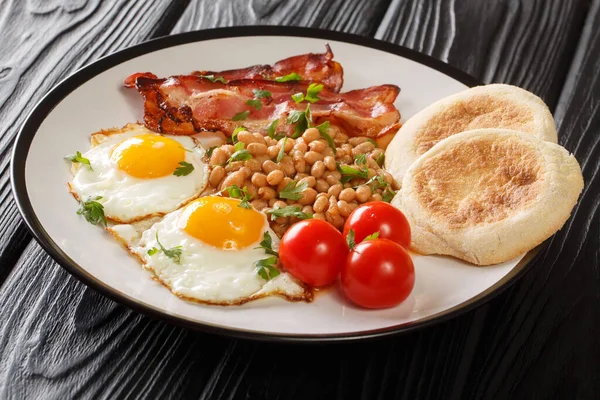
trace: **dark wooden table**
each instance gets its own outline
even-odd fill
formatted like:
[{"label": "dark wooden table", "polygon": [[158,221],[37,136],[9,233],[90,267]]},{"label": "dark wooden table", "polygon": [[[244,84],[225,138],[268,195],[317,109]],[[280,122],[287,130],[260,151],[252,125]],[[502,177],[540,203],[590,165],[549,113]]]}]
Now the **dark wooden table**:
[{"label": "dark wooden table", "polygon": [[[303,399],[599,399],[600,391],[600,0],[197,0],[131,0],[0,0],[0,399],[41,398],[100,398]],[[413,333],[366,343],[318,346],[258,343],[193,332],[150,319],[111,301],[83,285],[56,264],[32,239],[21,220],[10,193],[9,162],[12,140],[32,107],[53,85],[79,68],[106,54],[157,36],[220,26],[256,24],[309,26],[356,33],[403,45],[436,57],[487,82],[504,82],[521,86],[541,96],[555,113],[560,143],[574,153],[581,164],[586,186],[572,217],[522,279],[488,304],[453,320]]]}]

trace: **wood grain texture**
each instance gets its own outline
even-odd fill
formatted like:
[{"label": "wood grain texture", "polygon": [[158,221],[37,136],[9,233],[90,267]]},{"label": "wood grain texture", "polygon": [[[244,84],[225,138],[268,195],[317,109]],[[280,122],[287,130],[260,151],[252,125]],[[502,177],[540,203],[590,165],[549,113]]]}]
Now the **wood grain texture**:
[{"label": "wood grain texture", "polygon": [[[55,62],[26,76],[35,84],[18,81],[22,91],[35,90],[47,80],[48,69],[61,76],[71,63],[83,64],[106,52],[174,27],[174,32],[218,26],[246,24],[274,24],[316,26],[376,36],[426,52],[485,79],[521,84],[554,101],[560,97],[557,117],[561,124],[561,141],[583,161],[587,191],[573,218],[523,280],[490,304],[444,324],[400,337],[364,343],[321,346],[297,346],[239,341],[180,329],[140,315],[101,296],[81,284],[54,263],[34,242],[29,244],[0,292],[0,398],[128,398],[273,399],[398,399],[565,398],[574,393],[580,398],[592,398],[599,388],[588,377],[598,371],[593,356],[599,351],[589,332],[598,333],[598,201],[598,87],[597,64],[600,42],[592,27],[600,22],[595,1],[565,89],[561,91],[562,80],[570,66],[586,11],[585,1],[551,2],[484,1],[392,1],[389,8],[387,2],[326,1],[191,1],[179,23],[162,15],[166,10],[173,16],[182,4],[144,6],[145,2],[135,2],[136,9],[118,12],[110,19],[101,16],[113,7],[125,7],[123,2],[95,3],[94,16],[77,24],[78,36],[92,30],[104,40],[94,40],[92,33],[77,53],[70,52],[76,40],[47,45],[39,54],[53,54]],[[38,1],[40,7],[51,12],[68,9],[76,14],[90,5],[86,2]],[[143,25],[125,33],[126,21],[136,13],[143,14]],[[58,66],[58,59],[66,54],[71,60]],[[65,36],[50,29],[45,36]],[[9,215],[8,225],[21,226]],[[24,101],[21,110],[30,110],[32,105]],[[7,249],[13,259],[20,253]]]}]

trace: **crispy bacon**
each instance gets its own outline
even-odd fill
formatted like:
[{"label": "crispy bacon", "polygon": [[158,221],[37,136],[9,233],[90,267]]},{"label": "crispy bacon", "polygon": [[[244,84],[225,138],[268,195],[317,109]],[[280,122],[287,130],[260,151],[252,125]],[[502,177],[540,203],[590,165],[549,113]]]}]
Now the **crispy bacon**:
[{"label": "crispy bacon", "polygon": [[343,84],[343,69],[340,63],[333,61],[333,53],[329,45],[326,45],[326,52],[317,54],[311,53],[290,57],[279,61],[272,65],[256,65],[247,68],[217,72],[211,71],[194,71],[191,75],[223,77],[225,80],[230,81],[246,79],[257,80],[271,80],[294,73],[300,75],[303,81],[312,82],[318,82],[323,84],[332,91],[338,93]]},{"label": "crispy bacon", "polygon": [[[185,135],[189,135],[206,130],[218,130],[230,136],[237,126],[242,126],[255,131],[263,131],[274,119],[279,119],[277,132],[293,133],[294,126],[287,123],[288,115],[294,111],[305,111],[308,103],[297,104],[292,100],[291,95],[300,92],[306,93],[307,83],[301,82],[287,82],[283,83],[261,80],[236,80],[225,84],[196,76],[188,75],[158,79],[142,76],[135,77],[135,86],[145,99],[144,110],[144,120],[147,127],[158,132]],[[393,104],[399,92],[399,87],[392,85],[382,85],[338,94],[324,88],[319,94],[320,100],[309,106],[315,126],[326,120],[341,128],[349,135],[378,137],[384,128],[399,121],[400,114]],[[272,97],[260,98],[261,108],[257,110],[246,102],[255,98],[253,90],[270,90]],[[244,111],[250,111],[244,120],[233,121],[234,116]]]}]

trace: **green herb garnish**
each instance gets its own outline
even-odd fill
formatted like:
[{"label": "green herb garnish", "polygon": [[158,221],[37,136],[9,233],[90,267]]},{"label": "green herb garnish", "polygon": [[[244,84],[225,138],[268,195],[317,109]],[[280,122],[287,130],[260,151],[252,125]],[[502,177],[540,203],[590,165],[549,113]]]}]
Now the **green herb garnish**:
[{"label": "green herb garnish", "polygon": [[244,120],[247,118],[251,111],[247,110],[236,114],[232,117],[232,121],[237,121]]},{"label": "green herb garnish", "polygon": [[206,152],[206,156],[209,158],[211,157],[213,152],[217,147],[218,146],[213,146],[209,148]]},{"label": "green herb garnish", "polygon": [[286,186],[279,194],[279,198],[282,199],[299,200],[302,196],[303,191],[308,188],[308,182],[304,182],[299,184],[295,181],[290,181]]},{"label": "green herb garnish", "polygon": [[367,138],[366,140],[374,145],[375,148],[378,148],[379,147],[376,141],[370,138]]},{"label": "green herb garnish", "polygon": [[294,72],[284,76],[279,77],[274,79],[274,81],[279,82],[298,81],[302,80],[302,77],[298,74]]},{"label": "green herb garnish", "polygon": [[252,100],[247,100],[246,103],[249,106],[254,107],[257,111],[261,109],[262,107],[262,103],[260,100],[256,99],[250,99]]},{"label": "green herb garnish", "polygon": [[356,164],[359,165],[366,165],[367,161],[366,156],[366,154],[359,154],[354,157],[354,159]]},{"label": "green herb garnish", "polygon": [[255,99],[264,98],[272,97],[272,93],[268,90],[264,90],[254,89],[253,92]]},{"label": "green herb garnish", "polygon": [[186,176],[190,174],[194,169],[193,165],[187,162],[183,161],[179,162],[180,166],[176,168],[173,174],[173,175],[178,176]]},{"label": "green herb garnish", "polygon": [[251,159],[252,159],[252,155],[244,148],[245,146],[243,142],[239,142],[234,145],[234,152],[230,158],[228,159],[227,164],[229,164],[234,161],[245,161]]},{"label": "green herb garnish", "polygon": [[304,100],[313,103],[319,100],[319,98],[318,94],[323,90],[324,86],[325,85],[321,84],[311,83],[308,87],[307,89],[306,96],[304,96]]},{"label": "green herb garnish", "polygon": [[287,120],[287,124],[295,124],[294,131],[294,135],[291,137],[295,139],[299,137],[303,134],[305,130],[309,128],[311,124],[312,118],[310,111],[310,104],[307,104],[307,108],[303,111],[295,110],[290,113]]},{"label": "green herb garnish", "polygon": [[267,281],[272,279],[280,274],[280,272],[275,266],[277,262],[277,257],[271,257],[259,260],[254,263],[256,273],[262,278]]},{"label": "green herb garnish", "polygon": [[311,219],[313,214],[302,212],[300,206],[287,206],[282,208],[276,208],[265,212],[270,215],[274,218],[283,217],[295,217],[299,219]]},{"label": "green herb garnish", "polygon": [[156,238],[159,248],[154,247],[148,250],[147,254],[151,256],[161,251],[169,258],[171,258],[176,264],[180,264],[182,253],[182,246],[176,246],[172,248],[167,249],[160,243],[158,235],[158,229],[156,233]]},{"label": "green herb garnish", "polygon": [[396,193],[394,190],[393,190],[388,186],[384,191],[382,195],[382,200],[385,202],[389,203],[394,197]]},{"label": "green herb garnish", "polygon": [[252,198],[252,195],[250,195],[246,187],[241,188],[236,185],[233,185],[223,189],[228,191],[229,196],[232,198],[240,199],[241,201],[238,207],[247,209],[251,209],[251,206],[249,202]]},{"label": "green herb garnish", "polygon": [[214,76],[216,75],[199,75],[199,77],[206,79],[214,83],[217,82],[224,83],[222,84],[226,84],[229,82],[221,76],[217,77]]},{"label": "green herb garnish", "polygon": [[382,168],[384,163],[385,157],[384,153],[381,153],[375,160],[377,164]]},{"label": "green herb garnish", "polygon": [[279,256],[277,252],[272,249],[272,239],[268,231],[265,231],[263,235],[263,240],[260,242],[259,247],[254,248],[257,249],[263,249],[267,254],[272,255],[277,257]]},{"label": "green herb garnish", "polygon": [[237,137],[239,133],[243,131],[247,131],[247,128],[243,126],[239,126],[237,127],[236,127],[232,134],[231,139],[233,144],[235,144],[238,142]]},{"label": "green herb garnish", "polygon": [[98,196],[93,199],[89,199],[86,201],[81,201],[80,206],[77,211],[77,215],[83,215],[87,221],[94,225],[101,224],[105,226],[107,225],[104,213],[104,208],[102,204],[97,201],[102,199],[102,196]]},{"label": "green herb garnish", "polygon": [[65,159],[75,163],[80,163],[85,165],[90,168],[89,169],[93,171],[93,169],[88,158],[83,157],[81,153],[78,151],[73,155],[71,155],[65,156]]},{"label": "green herb garnish", "polygon": [[340,182],[345,183],[349,181],[354,178],[359,178],[368,179],[368,171],[366,168],[358,169],[351,167],[347,165],[342,165],[338,164],[338,169],[342,176]]},{"label": "green herb garnish", "polygon": [[351,250],[356,246],[355,237],[355,233],[353,229],[350,229],[348,234],[346,237],[346,241],[349,248]]},{"label": "green herb garnish", "polygon": [[335,155],[337,152],[336,147],[334,141],[330,135],[327,132],[330,126],[330,121],[326,121],[321,124],[315,127],[319,132],[322,138],[323,137],[328,143],[329,146],[333,151]]},{"label": "green herb garnish", "polygon": [[281,161],[285,154],[285,146],[287,141],[287,137],[284,137],[282,141],[280,150],[276,159],[277,164],[278,163]]}]

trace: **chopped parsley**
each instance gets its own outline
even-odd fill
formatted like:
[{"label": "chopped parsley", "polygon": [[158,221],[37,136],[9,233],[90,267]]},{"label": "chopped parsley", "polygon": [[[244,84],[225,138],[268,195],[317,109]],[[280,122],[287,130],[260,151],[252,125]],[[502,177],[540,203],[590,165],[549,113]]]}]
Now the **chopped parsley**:
[{"label": "chopped parsley", "polygon": [[207,157],[209,158],[211,157],[213,152],[217,147],[218,146],[213,146],[209,148],[206,153]]},{"label": "chopped parsley", "polygon": [[298,74],[294,72],[284,76],[278,77],[273,80],[276,82],[283,82],[294,81],[298,81],[302,80],[302,77]]},{"label": "chopped parsley", "polygon": [[214,83],[217,82],[224,83],[222,84],[226,84],[229,82],[221,76],[215,77],[215,75],[200,75],[200,77],[208,80]]},{"label": "chopped parsley", "polygon": [[253,92],[255,99],[264,98],[272,97],[272,93],[268,90],[264,90],[254,89]]},{"label": "chopped parsley", "polygon": [[295,217],[299,219],[311,219],[313,214],[302,212],[300,206],[287,206],[282,208],[277,208],[270,210],[266,211],[267,214],[271,215],[273,219],[280,217]]},{"label": "chopped parsley", "polygon": [[244,148],[245,146],[243,142],[239,142],[234,145],[234,152],[230,158],[228,159],[227,164],[229,164],[234,161],[245,161],[251,159],[252,159],[252,155]]},{"label": "chopped parsley", "polygon": [[236,127],[232,134],[231,139],[233,144],[237,143],[238,142],[237,137],[239,133],[239,132],[246,131],[247,131],[247,128],[243,126],[240,126]]},{"label": "chopped parsley", "polygon": [[265,231],[263,235],[263,240],[259,243],[259,247],[254,248],[257,249],[263,249],[267,254],[275,256],[279,256],[277,252],[272,249],[272,239],[268,231]]},{"label": "chopped parsley", "polygon": [[327,132],[328,128],[329,130],[330,122],[326,121],[321,124],[315,127],[319,132],[322,138],[323,137],[328,143],[329,146],[333,151],[335,155],[337,152],[335,144],[332,138]]},{"label": "chopped parsley", "polygon": [[367,138],[367,141],[373,144],[375,148],[378,148],[379,147],[376,141],[370,138]]},{"label": "chopped parsley", "polygon": [[64,157],[68,160],[75,163],[80,163],[85,165],[90,168],[89,169],[93,171],[92,167],[88,158],[83,157],[81,153],[78,150],[74,155],[72,154]]},{"label": "chopped parsley", "polygon": [[275,265],[276,265],[277,261],[277,257],[272,256],[268,258],[259,260],[254,263],[256,273],[262,278],[267,281],[272,279],[280,274],[280,272]]},{"label": "chopped parsley", "polygon": [[287,141],[287,137],[284,137],[281,143],[281,147],[277,156],[276,161],[278,163],[282,160],[285,154],[285,146]]},{"label": "chopped parsley", "polygon": [[356,164],[359,165],[366,165],[367,161],[366,156],[366,154],[359,154],[354,157],[354,159]]},{"label": "chopped parsley", "polygon": [[359,178],[368,179],[368,170],[365,168],[357,169],[353,167],[346,165],[342,165],[338,164],[338,170],[342,175],[340,182],[345,183],[349,181],[354,178]]},{"label": "chopped parsley", "polygon": [[182,252],[182,246],[176,246],[172,248],[167,249],[160,243],[158,235],[158,229],[156,233],[156,238],[159,248],[155,247],[148,250],[147,254],[151,256],[158,253],[162,251],[167,257],[172,259],[176,264],[180,264],[181,260]]},{"label": "chopped parsley", "polygon": [[271,138],[278,140],[286,136],[285,133],[275,133],[276,128],[279,122],[279,119],[274,119],[266,128],[267,135]]},{"label": "chopped parsley", "polygon": [[397,193],[388,186],[384,191],[382,195],[382,200],[385,202],[389,203],[393,199],[396,194]]},{"label": "chopped parsley", "polygon": [[179,162],[180,166],[176,168],[173,174],[173,175],[178,176],[186,176],[190,174],[194,169],[194,166],[190,163],[183,161]]},{"label": "chopped parsley", "polygon": [[107,224],[104,213],[104,208],[102,204],[97,201],[103,198],[100,196],[95,197],[95,198],[80,202],[80,206],[77,211],[77,215],[83,215],[87,221],[94,225],[102,224],[102,225],[106,226]]},{"label": "chopped parsley", "polygon": [[261,109],[262,107],[262,103],[260,100],[256,99],[250,99],[252,100],[247,100],[246,103],[249,106],[254,107],[257,111]]},{"label": "chopped parsley", "polygon": [[233,185],[223,189],[228,191],[229,196],[232,198],[240,199],[241,201],[238,207],[247,209],[251,209],[251,206],[249,202],[252,198],[252,195],[250,195],[246,187],[241,188],[236,185]]},{"label": "chopped parsley", "polygon": [[236,114],[232,117],[232,121],[237,121],[244,120],[247,118],[251,111],[247,110]]},{"label": "chopped parsley", "polygon": [[311,124],[312,118],[310,111],[310,104],[306,104],[308,105],[304,111],[294,110],[288,115],[287,124],[295,124],[294,131],[292,138],[298,138],[303,134],[305,130],[309,128]]},{"label": "chopped parsley", "polygon": [[279,199],[299,200],[302,196],[303,191],[308,188],[308,182],[304,182],[299,184],[295,181],[290,181],[286,186],[279,194]]},{"label": "chopped parsley", "polygon": [[384,153],[381,153],[375,160],[377,164],[382,168],[384,163],[385,157]]},{"label": "chopped parsley", "polygon": [[320,99],[318,95],[324,86],[321,84],[311,83],[307,89],[306,96],[302,92],[296,93],[291,96],[293,100],[297,103],[301,103],[303,101],[307,101],[311,103],[317,102]]}]

